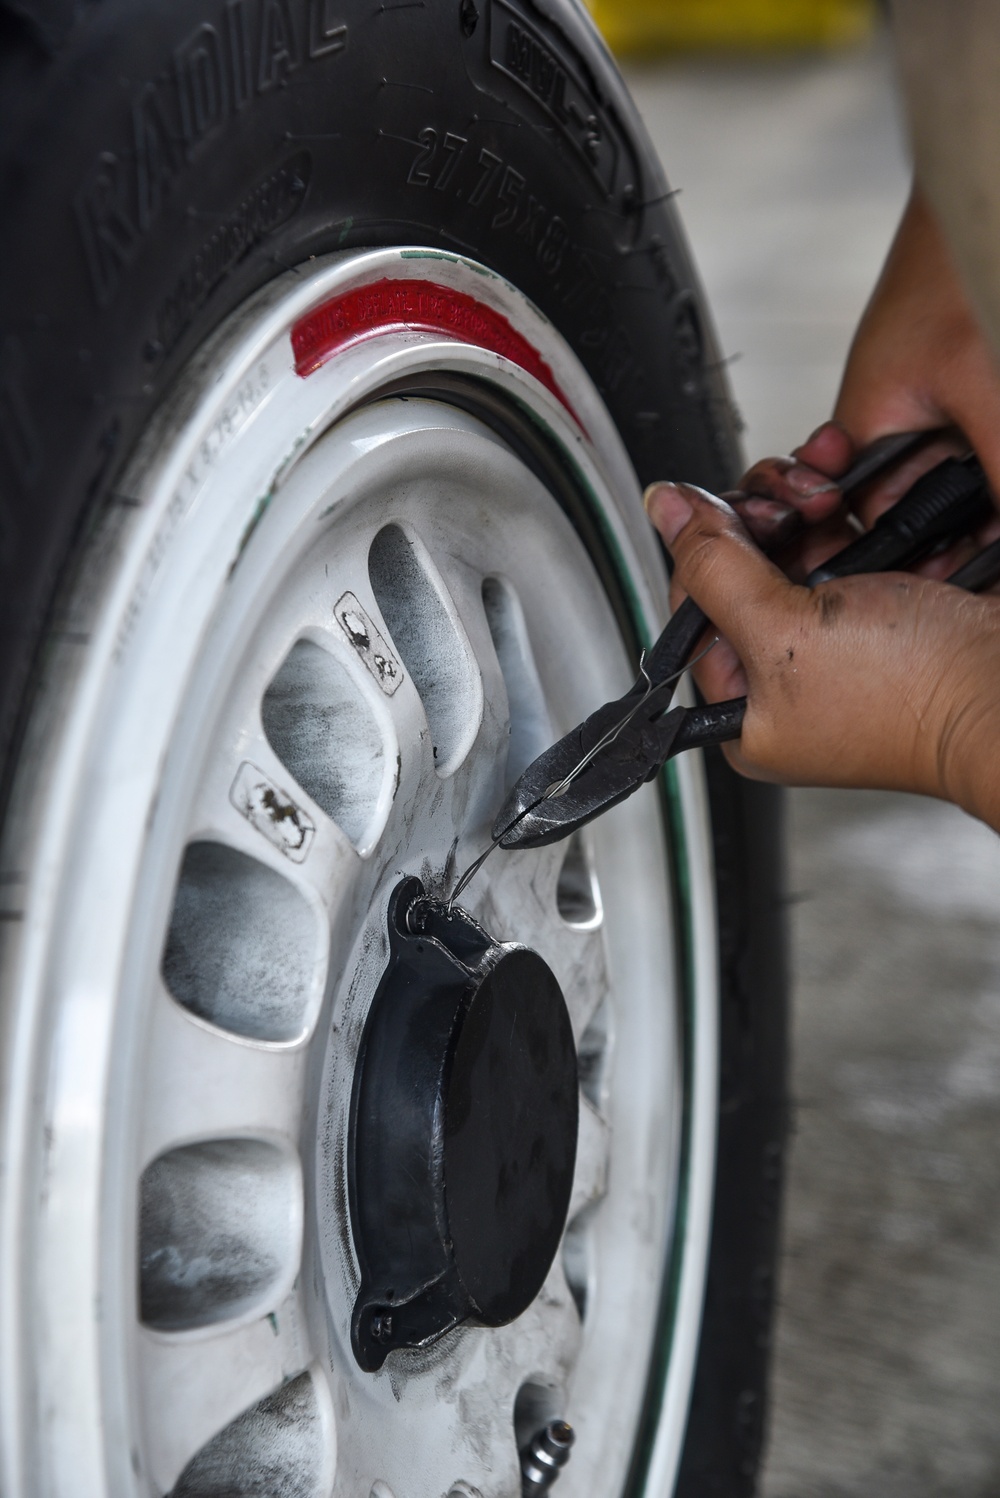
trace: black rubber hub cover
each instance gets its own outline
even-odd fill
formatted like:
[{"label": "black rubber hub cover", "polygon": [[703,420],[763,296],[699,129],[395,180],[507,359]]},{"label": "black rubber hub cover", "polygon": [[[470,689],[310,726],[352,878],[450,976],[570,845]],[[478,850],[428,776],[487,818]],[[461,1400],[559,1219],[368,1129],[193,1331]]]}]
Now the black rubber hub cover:
[{"label": "black rubber hub cover", "polygon": [[375,1372],[393,1348],[422,1346],[463,1321],[496,1327],[516,1319],[536,1297],[550,1268],[564,1229],[574,1173],[578,1124],[578,1076],[571,1025],[559,984],[541,956],[516,944],[495,942],[469,915],[426,899],[421,881],[409,877],[394,890],[388,912],[390,956],[366,1022],[355,1073],[349,1146],[349,1182],[352,1228],[362,1278],[352,1318],[352,1345],[360,1367]]}]

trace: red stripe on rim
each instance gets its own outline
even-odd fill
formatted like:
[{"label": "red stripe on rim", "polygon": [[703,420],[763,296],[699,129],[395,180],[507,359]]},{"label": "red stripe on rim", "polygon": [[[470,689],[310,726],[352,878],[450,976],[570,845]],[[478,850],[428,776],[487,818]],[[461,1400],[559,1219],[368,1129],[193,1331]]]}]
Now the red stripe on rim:
[{"label": "red stripe on rim", "polygon": [[334,355],[365,340],[391,332],[426,332],[475,346],[501,356],[525,370],[554,395],[583,430],[582,424],[548,364],[530,342],[500,313],[466,293],[425,280],[384,279],[334,297],[300,319],[292,328],[291,339],[297,375],[307,377]]}]

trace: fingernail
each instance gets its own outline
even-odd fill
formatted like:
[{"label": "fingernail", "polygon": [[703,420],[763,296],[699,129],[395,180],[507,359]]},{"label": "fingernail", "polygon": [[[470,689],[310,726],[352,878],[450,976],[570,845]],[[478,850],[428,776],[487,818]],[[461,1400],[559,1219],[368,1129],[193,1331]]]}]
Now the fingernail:
[{"label": "fingernail", "polygon": [[755,541],[773,548],[781,545],[796,533],[801,523],[801,514],[795,507],[776,501],[760,498],[751,497],[735,508]]},{"label": "fingernail", "polygon": [[795,519],[800,519],[800,512],[794,507],[783,502],[759,497],[751,496],[734,506],[741,518],[773,525],[777,525]]},{"label": "fingernail", "polygon": [[825,478],[803,465],[794,465],[786,471],[783,477],[794,492],[804,498],[808,498],[820,493],[831,492],[839,487],[835,482]]},{"label": "fingernail", "polygon": [[668,546],[672,544],[678,534],[692,517],[693,511],[690,502],[683,497],[673,483],[654,483],[647,488],[644,495],[644,502],[648,515]]}]

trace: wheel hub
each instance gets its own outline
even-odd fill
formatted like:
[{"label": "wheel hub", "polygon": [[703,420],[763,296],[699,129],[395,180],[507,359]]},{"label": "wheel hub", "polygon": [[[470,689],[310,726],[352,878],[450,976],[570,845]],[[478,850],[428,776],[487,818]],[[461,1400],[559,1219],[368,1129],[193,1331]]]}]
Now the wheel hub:
[{"label": "wheel hub", "polygon": [[553,972],[537,953],[512,943],[498,943],[464,911],[427,899],[419,880],[410,877],[395,888],[387,911],[390,956],[366,1023],[355,1074],[349,1151],[352,1230],[362,1276],[352,1320],[352,1345],[360,1367],[375,1372],[393,1348],[422,1346],[462,1322],[498,1327],[522,1315],[541,1289],[563,1234],[572,1187],[578,1130],[577,1063],[569,1014]]}]

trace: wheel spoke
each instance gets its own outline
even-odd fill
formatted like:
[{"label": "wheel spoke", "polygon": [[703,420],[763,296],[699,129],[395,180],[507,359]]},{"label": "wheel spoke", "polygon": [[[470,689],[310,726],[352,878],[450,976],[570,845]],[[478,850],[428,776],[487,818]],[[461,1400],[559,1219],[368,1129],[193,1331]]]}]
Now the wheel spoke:
[{"label": "wheel spoke", "polygon": [[[443,1384],[438,1380],[394,1380],[395,1394],[383,1386],[373,1392],[368,1418],[346,1420],[338,1430],[338,1466],[333,1498],[352,1498],[373,1491],[382,1498],[381,1482],[397,1498],[419,1490],[420,1494],[512,1494],[520,1491],[520,1471],[511,1414],[524,1375],[525,1341],[512,1326],[494,1330],[466,1329],[439,1346],[458,1375],[453,1383]],[[515,1325],[519,1331],[529,1324],[531,1366],[555,1370],[547,1327],[529,1310]]]},{"label": "wheel spoke", "polygon": [[609,982],[603,938],[600,932],[575,932],[559,931],[546,957],[561,984],[573,1024],[579,1048],[602,1003],[608,996]]},{"label": "wheel spoke", "polygon": [[465,826],[474,826],[477,813],[491,820],[502,799],[510,741],[511,711],[507,682],[498,657],[497,642],[491,630],[484,593],[484,581],[478,570],[459,565],[453,557],[442,558],[442,570],[452,602],[471,649],[480,680],[482,711],[475,740],[462,766],[462,771],[472,791]]},{"label": "wheel spoke", "polygon": [[582,1211],[603,1198],[607,1190],[611,1140],[610,1126],[586,1097],[581,1094],[576,1166],[568,1216],[569,1223]]},{"label": "wheel spoke", "polygon": [[347,833],[312,800],[272,749],[262,732],[249,729],[226,737],[230,750],[217,753],[202,782],[191,820],[194,836],[214,839],[231,846],[280,873],[285,878],[310,890],[327,904],[336,905],[357,875],[361,860]]},{"label": "wheel spoke", "polygon": [[247,1043],[193,1018],[161,989],[155,1002],[149,1054],[154,1058],[147,1085],[141,1144],[142,1164],[189,1140],[221,1138],[250,1133],[283,1138],[294,1144],[300,1127],[305,1051]]},{"label": "wheel spoke", "polygon": [[[483,686],[483,715],[475,745],[464,766],[467,775],[477,781],[478,795],[471,800],[470,812],[483,811],[484,819],[491,822],[505,794],[524,768],[551,743],[553,736],[551,719],[534,658],[520,599],[509,580],[461,560],[453,546],[436,559],[477,663]],[[470,814],[465,825],[470,829],[477,824]]]},{"label": "wheel spoke", "polygon": [[433,767],[439,776],[448,777],[462,764],[476,739],[483,713],[482,685],[471,646],[449,590],[441,578],[421,535],[392,521],[376,534],[369,552],[369,579],[386,633],[406,669],[410,685],[417,690],[429,733]]},{"label": "wheel spoke", "polygon": [[150,1479],[158,1491],[169,1492],[192,1457],[241,1413],[300,1372],[309,1361],[297,1299],[293,1293],[271,1314],[246,1325],[206,1338],[202,1336],[167,1339],[145,1335],[141,1336],[139,1374],[146,1407],[149,1411],[146,1448]]},{"label": "wheel spoke", "polygon": [[[405,542],[394,539],[383,567],[393,583],[376,578],[376,594],[383,624],[409,668],[393,703],[400,743],[425,742],[428,729],[432,747],[419,784],[401,782],[399,800],[405,802],[408,795],[420,804],[437,806],[442,825],[450,824],[451,837],[488,827],[503,798],[509,758],[511,728],[507,684],[487,617],[481,573],[449,556],[431,556],[419,535],[413,538],[411,551],[428,575],[420,582],[411,577],[402,601],[395,594],[401,576],[418,569],[399,557]],[[427,719],[414,733],[413,710]],[[422,629],[418,625],[421,614],[426,616]]]},{"label": "wheel spoke", "polygon": [[561,1255],[557,1255],[540,1294],[517,1322],[495,1334],[496,1346],[494,1357],[498,1380],[502,1368],[505,1382],[510,1386],[514,1376],[513,1395],[525,1378],[540,1379],[559,1389],[565,1389],[580,1346],[582,1333],[580,1317],[564,1271]]}]

